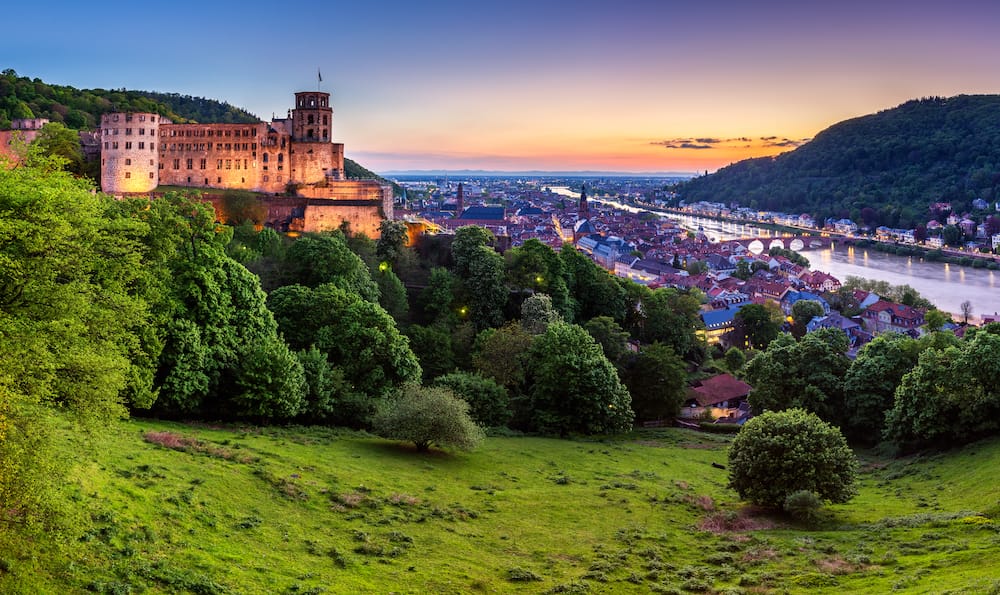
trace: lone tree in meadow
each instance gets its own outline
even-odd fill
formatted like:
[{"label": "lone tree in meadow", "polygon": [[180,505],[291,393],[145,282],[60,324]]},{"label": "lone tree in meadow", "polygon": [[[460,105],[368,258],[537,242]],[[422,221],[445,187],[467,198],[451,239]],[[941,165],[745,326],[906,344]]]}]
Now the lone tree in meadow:
[{"label": "lone tree in meadow", "polygon": [[767,412],[748,421],[734,439],[729,451],[729,484],[739,495],[741,499],[760,505],[779,508],[784,506],[788,497],[798,492],[806,491],[815,494],[819,500],[840,503],[849,501],[856,493],[857,460],[840,431],[813,414],[800,409],[790,409],[778,412]]},{"label": "lone tree in meadow", "polygon": [[484,431],[475,424],[469,415],[469,405],[450,390],[442,387],[425,387],[415,384],[407,384],[400,389],[394,398],[384,403],[372,419],[373,433],[387,439],[413,442],[418,451],[425,452],[433,445],[452,447],[463,450],[473,450],[484,438]]}]

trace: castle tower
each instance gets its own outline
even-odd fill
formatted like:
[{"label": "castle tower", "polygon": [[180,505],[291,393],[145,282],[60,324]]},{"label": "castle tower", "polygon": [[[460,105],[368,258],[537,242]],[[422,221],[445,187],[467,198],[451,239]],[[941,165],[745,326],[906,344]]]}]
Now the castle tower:
[{"label": "castle tower", "polygon": [[103,191],[114,194],[150,192],[159,185],[158,173],[159,163],[157,145],[162,118],[156,114],[148,113],[107,113],[102,116],[99,134],[101,150],[101,185]]},{"label": "castle tower", "polygon": [[329,103],[329,93],[313,91],[295,93],[295,107],[292,111],[292,142],[331,142],[332,134],[332,108]]},{"label": "castle tower", "polygon": [[578,212],[581,216],[585,216],[589,214],[589,209],[586,192],[586,188],[584,183],[582,186]]}]

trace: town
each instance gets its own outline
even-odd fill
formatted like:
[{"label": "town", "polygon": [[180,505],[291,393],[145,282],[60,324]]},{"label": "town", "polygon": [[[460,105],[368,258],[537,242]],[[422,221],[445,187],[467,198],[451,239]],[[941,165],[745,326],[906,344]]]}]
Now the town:
[{"label": "town", "polygon": [[[925,316],[928,309],[912,303],[897,303],[863,289],[844,287],[841,279],[812,268],[793,249],[805,250],[830,241],[829,236],[871,239],[875,241],[909,246],[919,244],[938,250],[957,243],[958,253],[986,256],[1000,247],[1000,216],[980,213],[982,222],[977,224],[970,214],[949,213],[950,204],[936,203],[931,214],[945,220],[945,225],[931,218],[925,226],[907,230],[865,226],[844,218],[817,223],[810,215],[764,212],[705,202],[685,204],[663,186],[673,180],[615,178],[583,183],[581,179],[486,177],[455,181],[439,176],[397,180],[404,188],[403,208],[396,207],[396,216],[419,228],[448,233],[467,224],[485,227],[497,236],[500,250],[517,246],[532,238],[558,250],[565,243],[570,243],[612,274],[649,286],[699,291],[703,298],[701,334],[708,346],[747,348],[746,330],[740,329],[738,313],[747,304],[767,305],[783,319],[787,331],[794,303],[803,299],[817,302],[824,312],[807,323],[807,331],[837,327],[849,337],[851,357],[878,333],[895,332],[917,337],[942,327],[961,334],[967,317],[930,330]],[[665,208],[674,213],[771,225],[802,232],[802,238],[788,241],[751,238],[722,242],[697,229],[685,229],[681,223],[663,214]],[[992,206],[980,199],[975,204],[977,211],[1000,210],[1000,202]],[[983,314],[983,324],[998,320],[996,315]]]}]

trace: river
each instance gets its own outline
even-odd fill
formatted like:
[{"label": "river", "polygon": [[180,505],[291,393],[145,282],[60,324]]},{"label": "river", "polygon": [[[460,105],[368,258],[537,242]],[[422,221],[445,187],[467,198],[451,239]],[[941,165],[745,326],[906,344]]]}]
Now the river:
[{"label": "river", "polygon": [[[968,301],[972,304],[973,317],[1000,312],[1000,272],[935,262],[926,262],[919,258],[899,256],[862,248],[832,246],[819,250],[804,250],[803,254],[811,263],[811,269],[827,272],[843,282],[849,276],[886,281],[894,285],[909,285],[940,309],[957,317],[961,311],[961,302]],[[781,235],[775,231],[758,228],[750,224],[714,220],[686,215],[661,214],[690,230],[702,230],[713,241],[752,237],[769,237]],[[644,210],[613,201],[598,199],[590,199],[634,212]],[[578,197],[579,193],[564,187],[552,187],[552,191],[560,195]]]}]

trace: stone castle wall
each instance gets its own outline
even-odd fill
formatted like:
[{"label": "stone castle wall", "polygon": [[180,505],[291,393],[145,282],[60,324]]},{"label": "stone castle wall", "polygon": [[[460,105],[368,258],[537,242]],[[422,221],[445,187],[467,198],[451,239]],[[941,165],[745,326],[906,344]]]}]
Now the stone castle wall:
[{"label": "stone castle wall", "polygon": [[160,162],[157,147],[160,126],[163,122],[160,116],[150,113],[110,113],[102,115],[100,132],[101,154],[101,183],[103,191],[111,193],[139,193],[151,191],[159,185],[158,171]]}]

